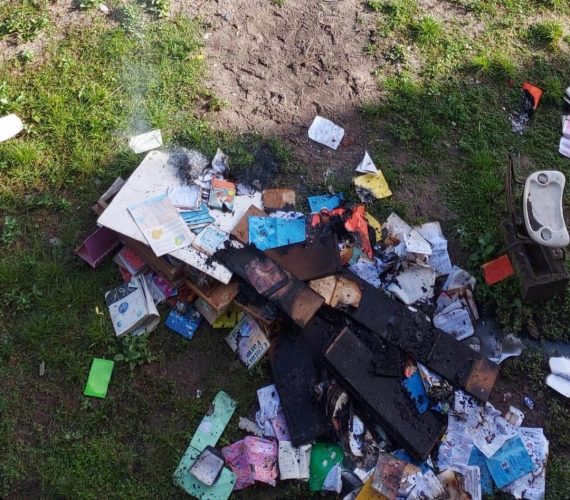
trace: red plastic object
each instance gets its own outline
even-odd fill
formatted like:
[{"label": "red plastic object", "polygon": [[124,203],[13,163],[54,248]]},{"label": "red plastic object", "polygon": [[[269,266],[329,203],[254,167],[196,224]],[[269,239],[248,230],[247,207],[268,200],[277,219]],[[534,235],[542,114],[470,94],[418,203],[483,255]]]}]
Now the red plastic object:
[{"label": "red plastic object", "polygon": [[485,281],[488,285],[492,285],[501,281],[513,275],[514,271],[508,255],[503,255],[498,258],[482,265],[483,272]]},{"label": "red plastic object", "polygon": [[531,96],[533,100],[533,109],[536,110],[538,106],[543,93],[542,89],[539,88],[533,85],[528,82],[525,82],[522,87],[522,91],[527,91]]}]

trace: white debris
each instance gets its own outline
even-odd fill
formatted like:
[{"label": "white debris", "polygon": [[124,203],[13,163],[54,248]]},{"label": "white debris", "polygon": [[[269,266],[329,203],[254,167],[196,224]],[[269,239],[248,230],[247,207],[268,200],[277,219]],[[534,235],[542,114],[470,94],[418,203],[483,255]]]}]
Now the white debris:
[{"label": "white debris", "polygon": [[133,151],[135,153],[144,153],[157,148],[161,147],[163,143],[162,138],[161,131],[157,129],[141,134],[134,136],[129,137],[129,146]]},{"label": "white debris", "polygon": [[316,116],[311,125],[308,132],[309,138],[314,141],[327,146],[335,150],[337,149],[341,142],[345,132],[343,128],[337,125],[328,119],[318,116]]},{"label": "white debris", "polygon": [[5,141],[15,136],[24,129],[22,120],[16,115],[14,114],[10,114],[0,118],[0,142]]}]

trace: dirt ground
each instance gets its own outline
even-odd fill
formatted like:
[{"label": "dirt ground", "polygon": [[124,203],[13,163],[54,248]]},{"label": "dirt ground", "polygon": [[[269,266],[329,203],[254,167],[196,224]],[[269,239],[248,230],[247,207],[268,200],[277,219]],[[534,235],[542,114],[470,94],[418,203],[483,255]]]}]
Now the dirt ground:
[{"label": "dirt ground", "polygon": [[[238,131],[255,131],[269,137],[276,136],[284,138],[298,159],[310,167],[317,177],[327,170],[346,173],[353,170],[362,157],[364,150],[373,146],[374,138],[369,136],[363,119],[358,112],[359,106],[376,98],[379,90],[372,74],[375,67],[374,60],[365,54],[364,49],[373,30],[373,14],[358,0],[319,1],[287,0],[281,8],[267,0],[220,0],[216,2],[202,0],[194,3],[181,2],[172,10],[202,17],[209,27],[205,35],[206,55],[209,65],[211,88],[227,105],[213,117],[215,126]],[[341,147],[335,151],[310,141],[307,136],[308,127],[317,113],[345,127],[346,134]]]}]

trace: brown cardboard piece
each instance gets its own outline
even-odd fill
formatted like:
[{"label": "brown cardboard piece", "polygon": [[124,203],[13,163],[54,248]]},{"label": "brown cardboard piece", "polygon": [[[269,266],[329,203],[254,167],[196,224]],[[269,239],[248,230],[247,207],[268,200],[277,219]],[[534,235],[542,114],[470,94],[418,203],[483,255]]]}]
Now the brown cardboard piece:
[{"label": "brown cardboard piece", "polygon": [[267,189],[263,191],[262,198],[264,209],[270,211],[280,210],[287,211],[295,210],[296,194],[294,189],[284,188],[275,188],[273,189]]}]

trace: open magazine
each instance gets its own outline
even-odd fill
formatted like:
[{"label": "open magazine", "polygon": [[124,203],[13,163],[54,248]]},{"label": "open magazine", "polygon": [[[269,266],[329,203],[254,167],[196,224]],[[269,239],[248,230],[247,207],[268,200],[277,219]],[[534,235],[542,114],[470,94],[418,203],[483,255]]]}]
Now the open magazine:
[{"label": "open magazine", "polygon": [[154,330],[160,322],[160,318],[151,294],[148,288],[144,277],[137,277],[104,294],[105,298],[110,314],[113,325],[117,336],[128,334],[139,335]]}]

